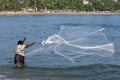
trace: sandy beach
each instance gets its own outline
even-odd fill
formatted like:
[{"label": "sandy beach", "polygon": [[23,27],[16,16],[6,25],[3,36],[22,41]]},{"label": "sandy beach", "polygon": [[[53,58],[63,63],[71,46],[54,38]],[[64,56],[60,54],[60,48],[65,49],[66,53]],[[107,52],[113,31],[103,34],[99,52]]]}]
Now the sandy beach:
[{"label": "sandy beach", "polygon": [[51,14],[78,14],[82,15],[86,14],[95,15],[119,15],[120,13],[119,11],[114,12],[108,11],[87,11],[89,12],[84,11],[76,12],[62,11],[61,12],[59,11],[60,12],[56,11],[40,11],[34,12],[20,11],[15,12],[13,11],[2,11],[1,13],[0,11],[0,16],[9,16],[22,15],[38,15]]}]

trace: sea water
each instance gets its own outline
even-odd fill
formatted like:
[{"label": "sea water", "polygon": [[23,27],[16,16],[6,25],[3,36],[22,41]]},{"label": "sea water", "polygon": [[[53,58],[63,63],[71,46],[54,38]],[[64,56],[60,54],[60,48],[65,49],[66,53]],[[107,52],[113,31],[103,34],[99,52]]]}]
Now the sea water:
[{"label": "sea water", "polygon": [[[120,15],[38,15],[36,16],[0,16],[0,49],[1,53],[0,58],[0,80],[99,80],[119,80],[120,78],[119,73],[120,75],[120,25],[119,20],[120,22]],[[93,28],[99,26],[105,29],[104,33],[110,42],[114,43],[114,47],[115,51],[114,55],[108,57],[92,56],[90,55],[79,57],[75,59],[75,63],[73,63],[63,57],[60,56],[55,54],[53,50],[48,50],[48,47],[43,47],[41,44],[42,41],[46,39],[51,35],[58,33],[60,29],[60,26],[74,27],[83,26],[89,26]],[[35,51],[39,51],[33,55],[29,55],[25,57],[25,62],[26,66],[22,69],[18,69],[14,68],[14,64],[13,61],[15,53],[16,46],[18,40],[22,40],[25,36],[27,39],[25,43],[26,44],[28,44],[32,42],[36,42],[37,43],[33,46],[27,49],[25,49],[25,53],[26,55],[31,52],[37,50]],[[96,41],[96,44],[100,42]]]}]

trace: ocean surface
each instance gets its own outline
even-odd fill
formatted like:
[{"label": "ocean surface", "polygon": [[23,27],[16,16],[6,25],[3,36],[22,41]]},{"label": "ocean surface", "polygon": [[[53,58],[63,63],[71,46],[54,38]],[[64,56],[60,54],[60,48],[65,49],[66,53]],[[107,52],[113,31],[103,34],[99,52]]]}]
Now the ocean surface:
[{"label": "ocean surface", "polygon": [[[35,15],[29,16],[31,15],[27,16],[0,16],[0,80],[120,80],[120,15]],[[107,57],[93,56],[95,55],[89,56],[83,56],[78,58],[75,63],[73,63],[66,59],[62,57],[55,54],[54,55],[54,51],[50,51],[49,53],[46,51],[42,51],[36,52],[39,54],[32,54],[28,56],[25,57],[25,66],[23,69],[19,69],[15,68],[13,61],[18,40],[22,40],[25,36],[27,39],[25,43],[26,44],[28,44],[32,42],[36,42],[37,43],[33,46],[25,50],[25,54],[29,54],[30,52],[35,50],[38,49],[38,50],[42,48],[41,42],[51,35],[54,34],[58,33],[60,29],[60,26],[77,27],[82,26],[86,26],[95,27],[93,26],[98,27],[98,26],[105,29],[105,31],[104,32],[109,41],[114,43],[114,47],[115,51],[114,55]],[[97,44],[100,41],[96,41]]]}]

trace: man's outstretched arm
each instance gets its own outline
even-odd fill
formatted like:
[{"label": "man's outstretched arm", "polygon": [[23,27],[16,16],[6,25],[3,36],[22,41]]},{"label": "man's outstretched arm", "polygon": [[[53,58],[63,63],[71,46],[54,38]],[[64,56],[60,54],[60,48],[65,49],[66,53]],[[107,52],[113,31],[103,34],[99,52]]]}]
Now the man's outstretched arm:
[{"label": "man's outstretched arm", "polygon": [[30,44],[28,44],[24,47],[27,48],[28,48],[35,44],[35,42],[34,42]]}]

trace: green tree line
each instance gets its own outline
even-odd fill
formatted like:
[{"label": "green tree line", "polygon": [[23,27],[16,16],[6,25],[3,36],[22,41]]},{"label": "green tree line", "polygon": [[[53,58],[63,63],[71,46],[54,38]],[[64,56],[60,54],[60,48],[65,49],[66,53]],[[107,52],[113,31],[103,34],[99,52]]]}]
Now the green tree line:
[{"label": "green tree line", "polygon": [[83,0],[0,0],[0,11],[21,11],[23,7],[24,8],[29,8],[33,9],[37,8],[39,10],[37,11],[42,10],[46,8],[50,10],[70,10],[85,11],[96,11],[96,10],[100,11],[104,11],[108,10],[106,11],[116,10],[120,10],[120,0],[117,1],[117,2],[113,0],[89,0],[89,4],[83,4]]}]

